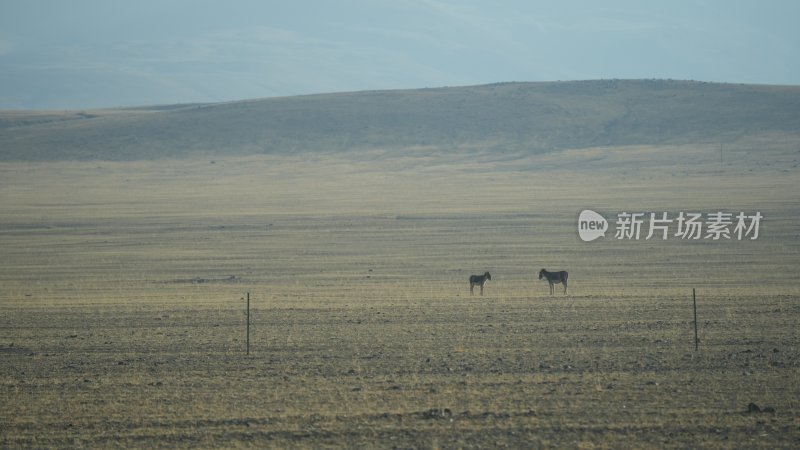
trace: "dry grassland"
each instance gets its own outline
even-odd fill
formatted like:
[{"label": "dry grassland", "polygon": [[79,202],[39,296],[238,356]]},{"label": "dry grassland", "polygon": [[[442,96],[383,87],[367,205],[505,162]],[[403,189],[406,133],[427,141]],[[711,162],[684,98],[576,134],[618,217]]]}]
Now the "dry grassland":
[{"label": "dry grassland", "polygon": [[[792,448],[800,444],[800,273],[797,150],[776,150],[765,157],[732,148],[720,165],[716,146],[571,150],[537,157],[480,154],[455,158],[422,147],[403,158],[382,153],[247,157],[188,161],[0,164],[0,447],[155,447],[600,448]],[[577,213],[585,207],[601,212],[760,211],[764,216],[758,241],[618,241],[611,236],[588,244],[578,240]],[[570,270],[570,293],[549,297],[546,283],[535,278],[541,268]],[[469,296],[468,275],[492,272],[485,296]],[[245,301],[247,291],[252,301],[251,355],[245,355]],[[694,352],[691,288],[697,288],[700,348]]]}]

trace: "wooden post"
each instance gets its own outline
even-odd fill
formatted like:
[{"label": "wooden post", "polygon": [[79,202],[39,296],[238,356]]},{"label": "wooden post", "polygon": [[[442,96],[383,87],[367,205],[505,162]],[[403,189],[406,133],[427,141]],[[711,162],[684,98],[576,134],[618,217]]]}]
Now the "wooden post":
[{"label": "wooden post", "polygon": [[697,312],[696,305],[696,295],[695,288],[693,288],[693,298],[694,320],[694,327],[695,347],[695,351],[698,351],[699,342],[698,335]]},{"label": "wooden post", "polygon": [[246,354],[249,355],[250,343],[250,295],[248,291],[247,296],[247,307],[246,330]]}]

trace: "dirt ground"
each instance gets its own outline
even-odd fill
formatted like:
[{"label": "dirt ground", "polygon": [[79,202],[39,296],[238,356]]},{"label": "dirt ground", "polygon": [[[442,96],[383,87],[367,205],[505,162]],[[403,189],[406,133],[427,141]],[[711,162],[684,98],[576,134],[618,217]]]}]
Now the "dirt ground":
[{"label": "dirt ground", "polygon": [[[557,166],[566,158],[586,156],[567,154],[541,162],[546,169],[515,170],[534,161],[482,163],[473,161],[443,162],[435,157],[362,163],[335,158],[142,163],[7,163],[0,166],[0,255],[0,448],[214,447],[297,448],[795,448],[800,442],[800,300],[796,173],[746,164],[714,173],[711,166],[641,168],[625,175],[607,167],[592,175]],[[615,240],[611,236],[589,243],[578,240],[575,220],[584,207],[602,211],[759,211],[765,216],[759,239],[748,241]],[[546,283],[535,278],[540,268],[570,270],[569,291],[550,296]],[[493,274],[484,296],[470,295],[467,278],[488,270]],[[251,297],[250,355],[246,354],[246,293]],[[696,288],[699,344],[695,351],[692,288]]]}]

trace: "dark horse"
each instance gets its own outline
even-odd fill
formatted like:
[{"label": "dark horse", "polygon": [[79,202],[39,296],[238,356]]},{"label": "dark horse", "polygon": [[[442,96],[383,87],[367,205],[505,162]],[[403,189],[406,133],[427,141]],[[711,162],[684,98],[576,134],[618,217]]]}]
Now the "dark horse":
[{"label": "dark horse", "polygon": [[554,285],[560,283],[564,285],[564,294],[567,290],[567,286],[568,272],[565,271],[549,272],[543,268],[539,273],[539,280],[546,278],[549,284],[550,290],[550,294],[553,295],[554,293]]},{"label": "dark horse", "polygon": [[480,294],[483,295],[484,286],[487,281],[491,280],[491,276],[489,272],[485,272],[485,274],[481,275],[473,275],[469,277],[471,295],[475,295],[473,291],[475,285],[479,285],[481,290],[480,289]]}]

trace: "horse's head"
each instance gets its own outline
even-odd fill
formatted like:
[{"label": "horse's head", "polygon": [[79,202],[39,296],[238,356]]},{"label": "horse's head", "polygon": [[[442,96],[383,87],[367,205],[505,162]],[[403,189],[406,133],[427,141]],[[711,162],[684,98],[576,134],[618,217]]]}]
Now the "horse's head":
[{"label": "horse's head", "polygon": [[544,275],[544,273],[547,271],[544,268],[540,270],[539,274],[539,278],[540,280],[543,279]]}]

